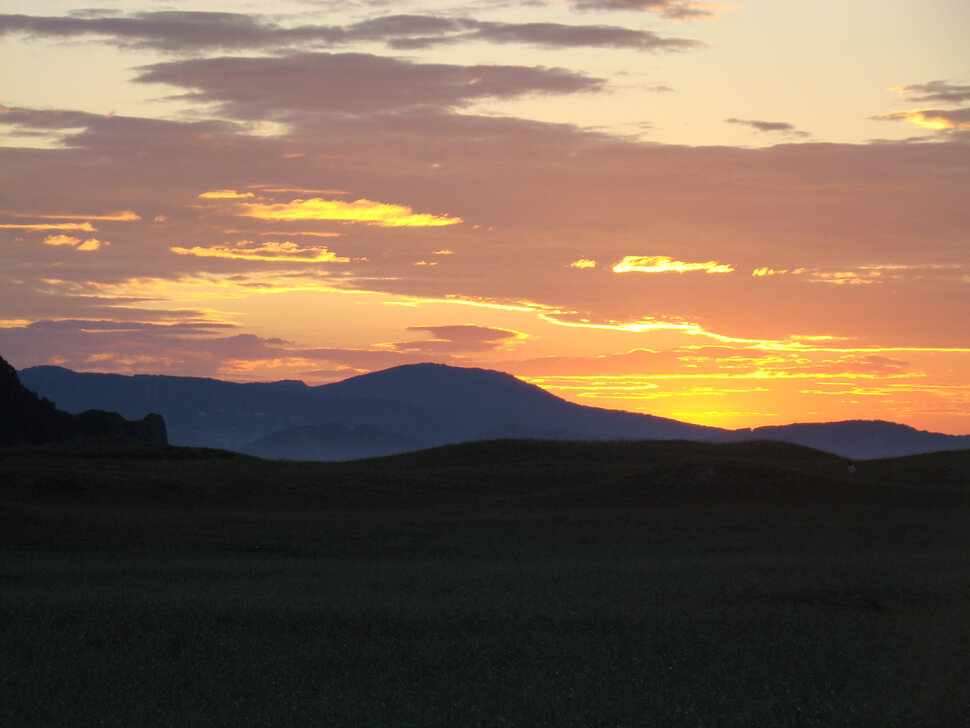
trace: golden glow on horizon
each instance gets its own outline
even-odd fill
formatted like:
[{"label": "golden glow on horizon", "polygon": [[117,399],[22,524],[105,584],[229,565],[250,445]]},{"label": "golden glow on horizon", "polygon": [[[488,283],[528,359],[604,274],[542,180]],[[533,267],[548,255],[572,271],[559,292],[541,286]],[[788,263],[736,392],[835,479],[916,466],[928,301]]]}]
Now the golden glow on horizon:
[{"label": "golden glow on horizon", "polygon": [[732,266],[718,263],[714,261],[709,261],[701,263],[692,263],[674,260],[666,256],[625,256],[622,260],[616,263],[611,270],[616,273],[636,272],[649,273],[658,273],[675,272],[680,273],[696,271],[703,271],[707,273],[729,273],[735,271]]},{"label": "golden glow on horizon", "polygon": [[169,249],[176,254],[253,261],[321,263],[351,263],[351,258],[340,257],[325,247],[301,247],[291,242],[267,242],[258,244],[251,241],[241,241],[232,246],[214,246],[208,247],[196,246],[189,248],[176,246]]},{"label": "golden glow on horizon", "polygon": [[361,199],[351,202],[318,198],[292,200],[288,203],[242,203],[241,207],[246,211],[245,215],[260,219],[270,220],[305,221],[309,220],[355,222],[386,227],[428,227],[456,225],[464,221],[460,218],[434,215],[414,212],[410,207]]}]

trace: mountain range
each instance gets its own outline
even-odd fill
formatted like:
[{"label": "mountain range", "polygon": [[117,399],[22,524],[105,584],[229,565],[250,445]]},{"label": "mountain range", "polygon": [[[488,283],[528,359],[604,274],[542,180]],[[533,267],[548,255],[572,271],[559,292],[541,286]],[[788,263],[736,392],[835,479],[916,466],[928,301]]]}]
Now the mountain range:
[{"label": "mountain range", "polygon": [[429,363],[400,366],[315,387],[295,380],[260,383],[237,383],[194,377],[81,373],[53,365],[24,368],[19,377],[25,386],[71,413],[95,409],[114,410],[133,420],[155,411],[163,415],[171,444],[225,449],[272,458],[316,460],[342,460],[385,455],[452,443],[509,438],[564,440],[687,440],[729,442],[768,439],[810,446],[852,459],[889,457],[944,450],[970,449],[970,435],[959,436],[921,431],[901,424],[866,420],[786,425],[737,430],[701,426],[650,415],[585,406],[566,401],[538,387],[497,371]]}]

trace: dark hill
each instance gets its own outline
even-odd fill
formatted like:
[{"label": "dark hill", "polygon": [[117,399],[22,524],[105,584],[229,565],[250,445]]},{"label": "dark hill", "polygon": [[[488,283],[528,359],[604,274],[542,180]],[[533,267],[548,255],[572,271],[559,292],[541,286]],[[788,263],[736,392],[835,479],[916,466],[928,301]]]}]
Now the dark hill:
[{"label": "dark hill", "polygon": [[397,434],[366,425],[342,425],[335,422],[319,425],[304,425],[282,429],[256,439],[240,449],[243,453],[265,458],[293,460],[328,461],[350,460],[371,457],[375,451],[384,454],[390,454],[422,449],[431,446],[428,442],[412,437]]},{"label": "dark hill", "polygon": [[0,358],[0,446],[29,445],[103,439],[131,440],[156,444],[167,444],[165,422],[159,414],[149,414],[139,421],[129,421],[116,412],[92,409],[74,415],[56,408],[50,400],[40,397],[22,385],[15,370],[4,359]]},{"label": "dark hill", "polygon": [[852,420],[847,421],[824,423],[804,423],[781,426],[766,426],[750,430],[752,439],[768,439],[798,443],[853,459],[871,459],[903,456],[929,452],[959,449],[970,449],[970,436],[956,436],[923,431],[901,424],[877,420]]}]

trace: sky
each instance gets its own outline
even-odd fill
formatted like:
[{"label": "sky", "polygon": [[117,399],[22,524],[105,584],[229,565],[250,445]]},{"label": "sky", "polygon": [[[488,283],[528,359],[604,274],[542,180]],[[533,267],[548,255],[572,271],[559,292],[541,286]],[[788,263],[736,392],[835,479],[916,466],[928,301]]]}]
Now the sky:
[{"label": "sky", "polygon": [[965,41],[970,5],[966,0],[487,0],[208,2],[133,0],[3,0],[0,20],[0,354],[18,368],[51,363],[82,371],[204,376],[236,381],[300,379],[314,385],[403,364],[428,361],[506,371],[574,402],[729,428],[852,419],[884,419],[939,432],[970,434],[970,52]]}]

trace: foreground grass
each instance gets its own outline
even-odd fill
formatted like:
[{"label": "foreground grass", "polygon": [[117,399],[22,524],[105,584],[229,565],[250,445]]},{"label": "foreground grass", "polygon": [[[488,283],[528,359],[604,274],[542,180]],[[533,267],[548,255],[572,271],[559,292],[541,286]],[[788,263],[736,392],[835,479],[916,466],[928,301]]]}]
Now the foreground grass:
[{"label": "foreground grass", "polygon": [[0,463],[4,549],[0,566],[0,726],[294,726],[961,726],[970,717],[970,493],[959,479],[970,470],[966,456],[928,463],[872,463],[873,480],[847,480],[838,461],[802,451],[614,449],[555,451],[505,444],[501,460],[488,447],[345,465],[275,464],[239,458],[168,459],[45,457],[21,453]]}]

